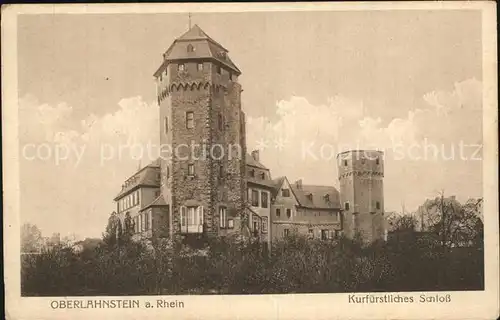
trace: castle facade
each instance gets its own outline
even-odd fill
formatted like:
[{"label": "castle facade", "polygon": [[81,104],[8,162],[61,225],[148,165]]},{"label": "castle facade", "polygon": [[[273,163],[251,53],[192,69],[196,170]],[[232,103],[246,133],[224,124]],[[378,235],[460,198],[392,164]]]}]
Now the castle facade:
[{"label": "castle facade", "polygon": [[302,180],[291,182],[285,177],[272,177],[270,170],[261,162],[259,151],[246,152],[245,116],[241,106],[241,85],[237,82],[241,72],[229,57],[228,50],[210,37],[199,26],[195,25],[175,40],[163,55],[163,62],[154,74],[156,84],[159,110],[160,157],[138,171],[125,181],[115,200],[121,223],[131,220],[136,238],[177,237],[195,239],[236,234],[256,239],[270,245],[274,239],[285,238],[293,233],[303,234],[310,238],[328,240],[344,234],[350,238],[359,233],[367,242],[384,238],[383,182],[383,153],[376,151],[348,151],[338,155],[340,193],[335,187],[303,184]]}]

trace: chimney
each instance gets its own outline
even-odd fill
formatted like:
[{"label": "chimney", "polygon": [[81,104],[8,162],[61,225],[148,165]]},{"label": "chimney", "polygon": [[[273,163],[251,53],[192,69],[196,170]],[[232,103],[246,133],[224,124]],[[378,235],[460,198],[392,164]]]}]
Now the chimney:
[{"label": "chimney", "polygon": [[256,161],[259,161],[259,152],[260,154],[259,150],[253,150],[251,153],[252,158]]},{"label": "chimney", "polygon": [[300,179],[296,181],[295,184],[297,188],[298,189],[302,189],[302,179]]}]

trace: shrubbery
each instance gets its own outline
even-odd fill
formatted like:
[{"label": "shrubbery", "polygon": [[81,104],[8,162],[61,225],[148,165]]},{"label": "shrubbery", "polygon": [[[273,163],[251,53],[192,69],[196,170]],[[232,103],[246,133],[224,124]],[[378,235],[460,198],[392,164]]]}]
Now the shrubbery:
[{"label": "shrubbery", "polygon": [[297,236],[275,243],[269,253],[261,243],[244,243],[224,238],[211,240],[204,249],[195,250],[179,243],[163,240],[148,244],[129,242],[119,245],[104,244],[94,249],[76,253],[69,248],[57,247],[42,253],[22,256],[22,292],[24,296],[95,295],[209,294],[213,293],[234,294],[301,293],[400,291],[465,290],[482,290],[484,286],[483,250],[480,246],[457,248],[445,253],[432,241],[410,235],[375,244],[366,247],[355,241],[344,239],[332,242],[305,239]]}]

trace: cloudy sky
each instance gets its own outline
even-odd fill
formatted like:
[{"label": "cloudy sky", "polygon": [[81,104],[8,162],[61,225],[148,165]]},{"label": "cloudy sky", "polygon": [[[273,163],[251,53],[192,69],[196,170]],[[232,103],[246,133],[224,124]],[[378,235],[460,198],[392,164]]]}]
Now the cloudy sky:
[{"label": "cloudy sky", "polygon": [[[243,72],[240,81],[243,87],[242,104],[247,116],[247,142],[249,149],[260,148],[262,161],[270,168],[273,176],[287,175],[291,182],[301,177],[305,184],[338,185],[335,154],[347,148],[378,148],[385,151],[385,211],[400,211],[403,204],[410,211],[442,190],[461,199],[481,196],[481,153],[478,146],[482,144],[482,81],[481,14],[474,11],[358,11],[352,12],[195,13],[192,18],[203,30],[229,50],[231,58]],[[158,143],[159,130],[153,73],[161,62],[162,54],[174,39],[188,30],[187,14],[51,15],[21,16],[18,21],[19,123],[21,151],[21,219],[37,224],[46,235],[56,232],[77,234],[81,236],[100,236],[109,214],[115,207],[112,200],[119,190],[123,181],[148,160],[126,147],[135,144]]]}]

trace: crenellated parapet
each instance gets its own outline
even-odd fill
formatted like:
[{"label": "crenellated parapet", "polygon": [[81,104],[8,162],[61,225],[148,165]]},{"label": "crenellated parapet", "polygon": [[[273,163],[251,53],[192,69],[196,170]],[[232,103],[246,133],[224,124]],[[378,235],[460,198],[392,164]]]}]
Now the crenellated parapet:
[{"label": "crenellated parapet", "polygon": [[383,172],[375,171],[348,171],[350,172],[346,172],[339,175],[339,180],[343,178],[346,178],[351,176],[364,177],[378,177],[382,178],[384,177],[384,173]]},{"label": "crenellated parapet", "polygon": [[208,81],[182,81],[174,82],[167,86],[162,89],[158,94],[158,104],[160,104],[164,99],[170,95],[175,92],[198,91],[204,91],[211,90],[216,93],[222,92],[226,92],[229,88],[225,85],[212,83]]}]

